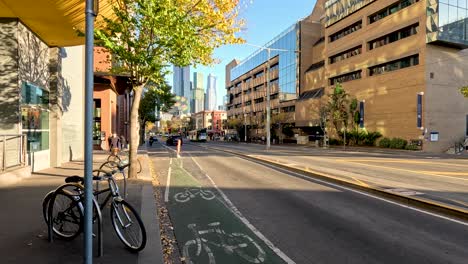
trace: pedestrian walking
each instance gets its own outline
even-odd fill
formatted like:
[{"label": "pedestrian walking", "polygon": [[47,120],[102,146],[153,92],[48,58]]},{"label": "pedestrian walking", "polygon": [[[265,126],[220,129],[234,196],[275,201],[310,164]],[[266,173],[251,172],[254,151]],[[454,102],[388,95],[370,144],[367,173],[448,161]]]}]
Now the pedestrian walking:
[{"label": "pedestrian walking", "polygon": [[115,133],[112,135],[111,142],[111,149],[112,153],[117,154],[117,153],[119,150],[120,143],[120,139]]},{"label": "pedestrian walking", "polygon": [[120,137],[121,149],[126,149],[127,147],[127,142],[124,136],[123,135]]}]

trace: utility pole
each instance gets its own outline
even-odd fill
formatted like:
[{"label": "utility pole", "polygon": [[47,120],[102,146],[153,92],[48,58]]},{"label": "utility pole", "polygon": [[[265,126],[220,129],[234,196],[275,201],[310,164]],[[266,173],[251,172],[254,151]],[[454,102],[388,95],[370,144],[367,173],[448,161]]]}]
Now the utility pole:
[{"label": "utility pole", "polygon": [[270,150],[270,136],[271,138],[270,124],[271,120],[270,119],[270,73],[270,48],[266,48],[267,52],[267,67],[266,78],[267,84],[266,91],[267,95],[266,112],[267,117],[266,118],[266,145],[266,150]]}]

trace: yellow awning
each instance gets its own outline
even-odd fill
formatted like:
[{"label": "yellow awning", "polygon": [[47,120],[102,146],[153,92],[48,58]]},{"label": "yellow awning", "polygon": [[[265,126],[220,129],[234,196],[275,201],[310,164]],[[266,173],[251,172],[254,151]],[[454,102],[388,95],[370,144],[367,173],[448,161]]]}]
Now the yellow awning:
[{"label": "yellow awning", "polygon": [[[84,44],[84,37],[79,37],[76,32],[76,28],[84,31],[85,25],[85,0],[0,0],[0,17],[17,18],[28,27],[44,41],[47,45],[64,47]],[[96,19],[99,21],[101,15],[108,17],[112,14],[111,4],[107,0],[99,0],[99,15]]]}]

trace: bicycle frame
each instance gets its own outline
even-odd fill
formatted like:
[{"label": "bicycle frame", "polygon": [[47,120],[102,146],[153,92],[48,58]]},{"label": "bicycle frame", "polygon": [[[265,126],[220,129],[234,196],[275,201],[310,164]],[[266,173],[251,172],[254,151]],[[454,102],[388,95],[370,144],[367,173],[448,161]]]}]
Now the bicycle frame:
[{"label": "bicycle frame", "polygon": [[113,177],[112,176],[107,178],[109,188],[108,188],[101,190],[94,191],[93,193],[98,201],[99,195],[104,193],[109,192],[105,199],[104,198],[104,202],[99,204],[100,211],[101,210],[103,210],[106,204],[109,202],[110,198],[117,199],[122,199],[119,193],[119,188]]}]

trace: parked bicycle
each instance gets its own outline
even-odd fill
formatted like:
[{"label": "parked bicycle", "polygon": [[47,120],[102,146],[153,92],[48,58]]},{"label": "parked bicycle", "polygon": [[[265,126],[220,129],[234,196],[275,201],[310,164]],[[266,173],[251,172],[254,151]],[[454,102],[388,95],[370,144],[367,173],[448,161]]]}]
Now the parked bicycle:
[{"label": "parked bicycle", "polygon": [[[203,263],[213,264],[216,263],[215,257],[210,247],[213,246],[224,250],[224,252],[230,255],[235,254],[242,258],[249,263],[263,263],[265,260],[266,253],[255,241],[246,234],[238,233],[227,233],[220,227],[220,222],[208,223],[209,229],[205,230],[198,230],[196,224],[189,224],[188,228],[193,231],[195,239],[186,242],[183,248],[183,255],[186,259],[187,263],[194,264],[192,256],[200,257],[203,249],[205,251],[208,261]],[[217,239],[216,241],[209,240],[207,236],[213,238],[208,234],[215,234]]]},{"label": "parked bicycle", "polygon": [[[107,161],[112,161],[120,164],[123,165],[130,163],[129,158],[129,150],[120,150],[113,152],[108,156]],[[141,162],[137,157],[137,161],[136,165],[137,169],[137,173],[139,173],[142,171],[142,167]]]},{"label": "parked bicycle", "polygon": [[[118,169],[111,172],[100,170],[93,171],[93,180],[97,183],[104,180],[108,182],[108,188],[101,190],[98,188],[93,189],[93,223],[95,223],[100,219],[102,211],[109,201],[111,202],[110,211],[111,221],[114,229],[118,237],[129,250],[133,252],[141,251],[146,246],[146,230],[142,221],[137,211],[120,195],[118,186],[114,178],[114,174],[126,168],[129,164],[122,166],[118,165]],[[52,222],[52,232],[61,239],[70,240],[77,236],[82,232],[84,223],[84,178],[80,176],[70,176],[65,179],[65,184],[61,186],[56,190],[48,193],[43,200],[43,212],[45,221],[48,225],[51,216]],[[99,202],[99,196],[108,193],[103,202]],[[53,205],[50,204],[53,198]]]}]

